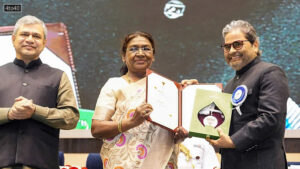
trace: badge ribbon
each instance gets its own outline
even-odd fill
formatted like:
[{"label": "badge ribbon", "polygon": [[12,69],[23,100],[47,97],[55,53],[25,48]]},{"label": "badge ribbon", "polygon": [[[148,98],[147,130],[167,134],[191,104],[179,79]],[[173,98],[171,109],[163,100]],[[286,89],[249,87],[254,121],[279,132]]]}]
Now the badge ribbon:
[{"label": "badge ribbon", "polygon": [[235,108],[239,114],[240,115],[242,115],[242,113],[240,109],[240,107],[243,103],[245,100],[247,96],[248,91],[247,86],[243,85],[241,85],[237,87],[234,91],[232,95],[232,99],[231,100],[233,106],[234,104]]}]

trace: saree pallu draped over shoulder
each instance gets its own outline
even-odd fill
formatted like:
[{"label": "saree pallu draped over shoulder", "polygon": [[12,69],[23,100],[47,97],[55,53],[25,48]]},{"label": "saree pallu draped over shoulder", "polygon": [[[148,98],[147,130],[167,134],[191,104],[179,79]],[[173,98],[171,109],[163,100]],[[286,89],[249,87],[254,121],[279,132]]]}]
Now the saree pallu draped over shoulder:
[{"label": "saree pallu draped over shoulder", "polygon": [[[113,138],[108,139],[104,139],[100,154],[103,161],[103,165],[104,169],[154,169],[177,168],[177,153],[173,139],[173,133],[166,130],[147,121],[140,124],[140,125],[122,133],[121,133]],[[134,116],[135,110],[141,103],[145,101],[146,87],[146,77],[136,82],[120,88],[113,94],[116,99],[115,108],[115,112],[110,119],[118,122],[118,120],[131,118]]]}]

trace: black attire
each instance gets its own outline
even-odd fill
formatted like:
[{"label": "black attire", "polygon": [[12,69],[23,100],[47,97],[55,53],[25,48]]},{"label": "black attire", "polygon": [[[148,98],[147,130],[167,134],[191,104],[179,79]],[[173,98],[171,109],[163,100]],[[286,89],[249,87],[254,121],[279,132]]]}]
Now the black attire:
[{"label": "black attire", "polygon": [[285,128],[286,108],[287,100],[289,96],[288,84],[286,76],[282,69],[275,65],[261,61],[259,56],[240,70],[236,72],[236,76],[228,82],[224,90],[227,93],[233,93],[237,86],[244,85],[248,87],[248,94],[246,99],[240,108],[242,113],[242,116],[234,108],[232,115],[230,130],[229,134],[236,147],[235,149],[221,149],[222,158],[221,167],[223,169],[287,169],[286,157],[283,143]]},{"label": "black attire", "polygon": [[[59,129],[54,128],[31,118],[32,119],[20,120],[14,120],[4,124],[0,125],[0,145],[1,149],[0,154],[0,167],[10,166],[18,164],[22,164],[41,169],[58,169],[58,153]],[[22,96],[29,99],[32,99],[36,105],[52,108],[56,108],[57,104],[57,96],[60,82],[63,72],[60,70],[52,68],[47,65],[42,63],[40,59],[31,62],[26,66],[22,60],[15,59],[14,63],[9,63],[0,67],[0,75],[1,79],[0,88],[0,107],[10,107],[15,103],[14,99],[19,96]]]}]

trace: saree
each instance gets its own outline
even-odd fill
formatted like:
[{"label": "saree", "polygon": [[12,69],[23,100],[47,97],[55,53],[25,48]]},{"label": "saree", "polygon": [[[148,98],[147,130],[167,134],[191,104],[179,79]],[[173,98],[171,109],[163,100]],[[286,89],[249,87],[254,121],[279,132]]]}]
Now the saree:
[{"label": "saree", "polygon": [[[103,164],[104,169],[169,169],[177,169],[177,160],[178,150],[177,145],[174,144],[174,134],[148,121],[144,121],[142,124],[119,134],[113,138],[103,139],[103,144],[101,148],[100,154]],[[93,119],[100,120],[109,119],[117,122],[122,119],[127,118],[132,118],[135,112],[135,108],[145,101],[146,96],[146,77],[136,82],[128,84],[123,78],[119,77],[117,78],[110,78],[106,83],[101,90],[96,106],[104,107],[108,109],[113,109],[115,113],[109,114],[102,112],[95,112]]]}]

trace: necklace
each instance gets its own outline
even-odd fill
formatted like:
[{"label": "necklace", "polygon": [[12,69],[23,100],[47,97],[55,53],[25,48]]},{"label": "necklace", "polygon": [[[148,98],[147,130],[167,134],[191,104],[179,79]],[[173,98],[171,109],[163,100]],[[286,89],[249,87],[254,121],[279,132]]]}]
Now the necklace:
[{"label": "necklace", "polygon": [[130,84],[132,82],[129,78],[128,73],[124,75],[126,81]]},{"label": "necklace", "polygon": [[[139,78],[141,77],[130,78],[127,72],[124,76],[124,78],[129,84],[137,81],[140,79],[145,78],[143,77]],[[134,79],[134,80],[133,81],[133,79]]]}]

